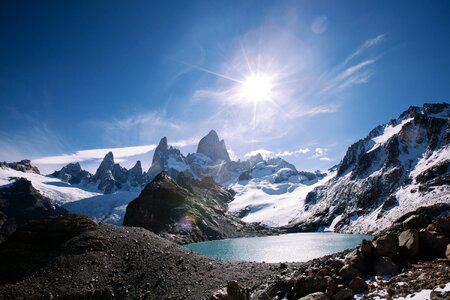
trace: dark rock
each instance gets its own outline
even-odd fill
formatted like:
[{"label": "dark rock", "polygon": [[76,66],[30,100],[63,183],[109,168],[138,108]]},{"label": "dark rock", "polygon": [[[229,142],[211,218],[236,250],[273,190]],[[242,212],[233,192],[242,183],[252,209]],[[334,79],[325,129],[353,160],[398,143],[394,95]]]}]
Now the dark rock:
[{"label": "dark rock", "polygon": [[342,277],[344,279],[348,281],[349,281],[356,277],[361,277],[363,276],[361,272],[361,271],[352,265],[348,264],[346,264],[340,269],[339,273]]},{"label": "dark rock", "polygon": [[332,297],[332,300],[343,300],[352,299],[353,297],[353,291],[349,288],[344,288],[340,290]]},{"label": "dark rock", "polygon": [[351,265],[356,268],[363,273],[368,273],[371,271],[372,263],[370,256],[367,256],[363,254],[357,249],[355,249],[346,256],[346,263]]},{"label": "dark rock", "polygon": [[222,161],[229,162],[230,160],[228,152],[226,148],[224,140],[219,140],[217,133],[212,129],[206,136],[201,139],[198,145],[197,152],[202,154],[210,158],[214,162],[220,162]]},{"label": "dark rock", "polygon": [[51,217],[28,224],[17,231],[4,242],[0,246],[0,284],[15,282],[27,274],[40,267],[46,263],[51,257],[52,252],[56,250],[61,245],[78,235],[82,233],[93,229],[97,226],[96,223],[85,217],[74,215],[66,215],[68,216]]},{"label": "dark rock", "polygon": [[322,292],[316,292],[303,297],[299,298],[299,300],[329,300],[329,297],[325,294]]},{"label": "dark rock", "polygon": [[393,275],[398,274],[400,270],[399,266],[392,261],[392,259],[386,256],[380,256],[382,257],[377,257],[374,262],[373,268],[376,275],[381,275],[379,276],[386,275]]},{"label": "dark rock", "polygon": [[360,277],[355,277],[355,278],[351,280],[348,287],[352,290],[354,294],[358,294],[364,292],[368,290],[368,286],[366,282]]},{"label": "dark rock", "polygon": [[447,245],[450,241],[447,237],[443,236],[435,235],[426,229],[422,229],[419,231],[420,245],[420,254],[427,256],[431,256],[444,257]]},{"label": "dark rock", "polygon": [[328,297],[332,297],[332,296],[335,292],[337,288],[337,284],[335,280],[330,276],[325,276],[327,277],[324,277],[327,283],[327,286],[325,292]]},{"label": "dark rock", "polygon": [[396,256],[398,252],[399,243],[398,238],[395,234],[387,234],[377,238],[374,242],[374,248],[373,255],[377,257],[383,256],[387,256],[392,258]]},{"label": "dark rock", "polygon": [[362,254],[366,256],[371,256],[372,252],[374,248],[374,247],[371,241],[370,241],[363,239],[362,244],[361,242],[360,248],[359,248]]},{"label": "dark rock", "polygon": [[98,189],[102,191],[106,194],[112,193],[116,187],[116,182],[113,175],[114,164],[114,160],[113,153],[109,151],[105,156],[95,174],[91,177],[91,181],[98,184]]},{"label": "dark rock", "polygon": [[19,161],[21,162],[14,162],[10,163],[4,162],[0,163],[0,167],[3,168],[9,168],[18,171],[26,173],[31,173],[40,174],[40,172],[38,168],[34,166],[31,165],[31,161],[26,159],[24,160]]},{"label": "dark rock", "polygon": [[67,182],[71,184],[75,184],[86,183],[89,181],[92,176],[92,174],[82,169],[80,164],[78,162],[76,163],[71,163],[65,166],[58,171],[56,171],[51,175],[53,176],[60,179],[62,181]]},{"label": "dark rock", "polygon": [[327,282],[323,277],[315,276],[301,276],[296,279],[296,280],[294,284],[294,294],[295,292],[294,298],[299,298],[315,292],[324,292],[327,287]]},{"label": "dark rock", "polygon": [[444,236],[450,237],[450,215],[446,216],[444,216],[439,218],[433,222],[434,227],[435,225],[436,231],[437,233],[441,235],[446,235]]},{"label": "dark rock", "polygon": [[37,190],[32,186],[31,182],[24,178],[20,178],[14,182],[11,186],[0,189],[0,243],[5,238],[13,233],[17,229],[33,221],[51,216],[64,215],[68,213],[65,209],[52,204],[51,200],[45,197]]},{"label": "dark rock", "polygon": [[332,259],[331,265],[333,268],[340,269],[345,265],[344,261],[338,259],[334,259],[333,261]]},{"label": "dark rock", "polygon": [[419,255],[419,233],[417,229],[409,229],[404,231],[400,234],[398,238],[399,240],[399,249],[400,255],[404,258],[408,259],[415,258]]},{"label": "dark rock", "polygon": [[413,215],[403,221],[403,225],[404,229],[418,229],[426,227],[432,221],[427,216],[421,215]]}]

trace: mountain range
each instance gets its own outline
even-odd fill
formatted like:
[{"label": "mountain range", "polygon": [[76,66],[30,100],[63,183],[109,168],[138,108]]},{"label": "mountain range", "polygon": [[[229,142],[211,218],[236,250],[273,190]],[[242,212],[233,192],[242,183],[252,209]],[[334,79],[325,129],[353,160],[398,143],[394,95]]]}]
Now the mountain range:
[{"label": "mountain range", "polygon": [[364,138],[351,145],[340,163],[330,170],[311,172],[298,171],[295,166],[279,157],[264,159],[260,154],[243,161],[231,160],[224,142],[213,129],[199,141],[196,153],[183,155],[180,150],[171,146],[164,136],[155,150],[150,168],[145,173],[139,160],[130,171],[114,162],[113,152],[107,153],[96,172],[92,174],[82,169],[80,163],[72,163],[48,176],[44,176],[26,160],[16,163],[0,163],[0,185],[8,185],[12,177],[25,177],[46,197],[71,212],[84,214],[99,222],[113,223],[121,225],[129,202],[145,191],[145,187],[164,171],[170,178],[184,177],[199,181],[205,178],[233,190],[233,195],[223,204],[223,213],[249,223],[255,222],[293,232],[302,231],[328,231],[372,233],[381,231],[402,215],[419,207],[442,203],[449,203],[450,173],[449,163],[450,159],[450,104],[426,104],[422,107],[411,107],[389,122],[376,127]]}]

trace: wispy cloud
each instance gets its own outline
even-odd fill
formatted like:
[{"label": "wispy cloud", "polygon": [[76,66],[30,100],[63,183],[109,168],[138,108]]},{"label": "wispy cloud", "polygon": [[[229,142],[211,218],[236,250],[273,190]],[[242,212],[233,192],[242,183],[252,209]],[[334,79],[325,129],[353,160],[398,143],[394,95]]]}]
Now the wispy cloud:
[{"label": "wispy cloud", "polygon": [[[381,34],[373,38],[367,40],[354,52],[350,55],[341,63],[331,70],[328,74],[324,76],[325,79],[320,92],[322,94],[340,92],[349,88],[355,85],[367,83],[372,75],[374,74],[374,70],[370,67],[378,61],[379,57],[378,55],[374,57],[366,57],[366,52],[385,41],[386,37],[386,34]],[[359,61],[354,61],[358,59],[359,57]]]},{"label": "wispy cloud", "polygon": [[122,158],[130,157],[147,153],[155,149],[157,145],[153,144],[151,145],[137,146],[129,147],[109,148],[97,149],[83,150],[77,151],[73,153],[65,154],[54,156],[47,156],[38,158],[33,160],[34,163],[41,164],[54,164],[56,165],[69,163],[74,162],[80,162],[101,159],[109,152],[113,152],[115,160],[120,161],[121,157]]}]

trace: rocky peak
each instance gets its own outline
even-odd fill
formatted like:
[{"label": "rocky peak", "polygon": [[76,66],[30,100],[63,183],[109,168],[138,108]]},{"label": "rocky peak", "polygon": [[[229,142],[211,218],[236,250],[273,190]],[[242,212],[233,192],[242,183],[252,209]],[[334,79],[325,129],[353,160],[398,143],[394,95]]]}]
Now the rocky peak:
[{"label": "rocky peak", "polygon": [[14,170],[26,173],[33,173],[40,174],[40,172],[38,168],[34,166],[31,165],[31,161],[27,159],[23,160],[19,161],[21,162],[14,162],[10,163],[4,162],[0,162],[0,167],[3,168],[7,168],[14,169]]},{"label": "rocky peak", "polygon": [[[112,152],[108,152],[101,163],[95,174],[92,178],[92,181],[98,183],[98,188],[106,193],[111,193],[115,186],[115,182],[113,174],[114,166],[115,166],[113,154]],[[116,169],[117,171],[117,166]]]},{"label": "rocky peak", "polygon": [[198,145],[197,152],[207,156],[212,159],[213,162],[218,162],[222,161],[229,162],[230,158],[226,148],[224,140],[219,140],[218,134],[212,129],[206,136],[201,139]]},{"label": "rocky peak", "polygon": [[161,160],[164,155],[168,150],[168,146],[167,137],[163,137],[160,141],[155,151],[153,156],[152,165],[156,163],[161,163]]},{"label": "rocky peak", "polygon": [[61,170],[57,171],[56,171],[51,175],[65,182],[67,182],[71,184],[78,184],[87,182],[92,175],[92,174],[87,171],[82,169],[81,164],[77,162],[75,163],[70,163],[62,168]]}]

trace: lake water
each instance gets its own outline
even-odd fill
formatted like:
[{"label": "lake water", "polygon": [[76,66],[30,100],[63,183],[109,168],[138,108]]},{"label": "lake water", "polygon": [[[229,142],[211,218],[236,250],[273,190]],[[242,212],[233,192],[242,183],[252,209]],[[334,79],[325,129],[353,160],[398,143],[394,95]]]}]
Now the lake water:
[{"label": "lake water", "polygon": [[320,257],[355,247],[364,239],[372,240],[372,237],[367,235],[331,233],[295,233],[273,236],[227,239],[210,241],[185,245],[185,247],[192,249],[193,252],[215,258],[227,260],[267,262],[291,262],[295,261],[300,262]]}]

